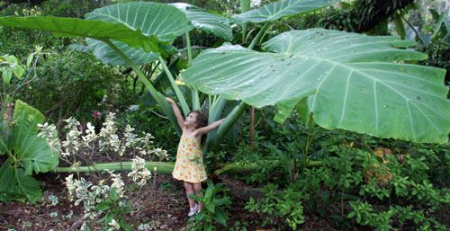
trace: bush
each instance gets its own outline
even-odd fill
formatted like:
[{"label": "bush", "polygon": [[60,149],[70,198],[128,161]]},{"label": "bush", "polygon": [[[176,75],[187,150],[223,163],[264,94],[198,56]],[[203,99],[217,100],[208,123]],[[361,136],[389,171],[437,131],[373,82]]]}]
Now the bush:
[{"label": "bush", "polygon": [[[108,67],[95,60],[91,55],[72,51],[66,51],[59,54],[48,55],[46,59],[41,61],[36,70],[37,80],[30,83],[17,94],[20,99],[34,106],[44,113],[46,117],[58,124],[63,119],[73,116],[77,117],[82,121],[88,121],[92,120],[91,112],[96,111],[105,111],[111,107],[117,109],[121,109],[137,99],[128,89],[125,81],[121,80],[120,74],[117,70]],[[108,95],[108,99],[107,104],[101,104],[104,95]],[[23,82],[28,81],[28,79],[23,79]]]},{"label": "bush", "polygon": [[[326,131],[317,137],[316,143],[320,143],[321,147],[315,146],[311,152],[320,153],[323,157],[323,166],[314,168],[307,168],[295,183],[288,185],[279,180],[279,185],[271,184],[262,188],[264,196],[257,198],[251,198],[246,207],[249,211],[262,215],[265,219],[264,228],[274,228],[278,230],[296,229],[296,225],[300,225],[303,217],[317,216],[322,220],[328,220],[335,228],[346,230],[353,229],[372,228],[376,230],[448,230],[445,212],[450,206],[450,193],[448,175],[450,170],[449,159],[449,143],[440,145],[420,144],[412,144],[408,142],[384,139],[378,139],[340,131]],[[266,167],[262,166],[253,175],[258,174]],[[340,139],[340,144],[335,144],[334,139]],[[294,219],[293,214],[300,216]]]}]

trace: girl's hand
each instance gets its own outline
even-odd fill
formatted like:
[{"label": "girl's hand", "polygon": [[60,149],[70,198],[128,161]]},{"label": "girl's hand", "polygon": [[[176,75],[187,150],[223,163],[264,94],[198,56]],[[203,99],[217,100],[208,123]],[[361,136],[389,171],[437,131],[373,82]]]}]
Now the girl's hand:
[{"label": "girl's hand", "polygon": [[165,97],[166,101],[167,101],[171,104],[175,104],[175,103],[171,98]]}]

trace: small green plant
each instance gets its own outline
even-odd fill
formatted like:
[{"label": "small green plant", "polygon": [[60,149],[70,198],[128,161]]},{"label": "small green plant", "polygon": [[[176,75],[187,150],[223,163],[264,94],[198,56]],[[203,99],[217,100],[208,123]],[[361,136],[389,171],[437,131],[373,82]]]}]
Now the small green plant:
[{"label": "small green plant", "polygon": [[194,222],[193,230],[202,230],[208,231],[217,230],[215,224],[217,223],[223,226],[227,226],[227,213],[224,207],[228,207],[231,203],[230,198],[226,194],[228,189],[221,183],[214,185],[212,181],[208,180],[207,182],[208,186],[204,192],[204,196],[200,197],[196,195],[189,195],[189,197],[203,204],[204,208],[195,216],[190,219],[191,222]]},{"label": "small green plant", "polygon": [[305,222],[305,219],[303,215],[303,209],[302,200],[305,199],[303,193],[294,185],[289,185],[285,190],[278,190],[278,185],[270,184],[262,188],[264,196],[261,200],[257,200],[250,198],[245,207],[248,211],[266,215],[262,225],[276,227],[285,230],[288,228],[295,230],[301,224]]},{"label": "small green plant", "polygon": [[249,229],[248,230],[249,223],[244,221],[243,222],[237,221],[232,225],[234,226],[230,227],[229,226],[229,231],[248,231]]}]

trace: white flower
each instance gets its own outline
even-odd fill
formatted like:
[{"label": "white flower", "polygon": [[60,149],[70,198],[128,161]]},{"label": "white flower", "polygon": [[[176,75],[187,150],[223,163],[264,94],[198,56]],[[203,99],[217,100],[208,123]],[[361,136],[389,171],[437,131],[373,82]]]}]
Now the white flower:
[{"label": "white flower", "polygon": [[66,182],[65,183],[66,187],[69,192],[69,195],[72,196],[75,189],[76,189],[76,185],[74,183],[73,178],[73,174],[72,174],[65,178]]},{"label": "white flower", "polygon": [[115,189],[117,193],[120,198],[124,197],[124,185],[125,185],[122,179],[121,178],[120,174],[115,174],[111,172],[110,175],[111,173],[113,184],[112,182],[110,189],[115,188]]},{"label": "white flower", "polygon": [[127,176],[132,178],[133,182],[137,183],[140,186],[144,186],[147,182],[147,180],[151,178],[151,173],[145,166],[145,159],[143,159],[137,156],[136,158],[132,159],[131,172]]},{"label": "white flower", "polygon": [[75,126],[75,128],[80,125],[79,120],[78,122],[75,118],[71,117],[69,119],[63,120],[68,124],[64,127],[67,129],[72,130]]},{"label": "white flower", "polygon": [[60,152],[61,150],[61,144],[58,137],[57,133],[56,126],[52,124],[50,125],[47,123],[43,123],[45,124],[38,124],[39,130],[38,137],[40,137],[44,138],[47,142],[50,148],[54,150],[56,152]]},{"label": "white flower", "polygon": [[140,142],[141,142],[143,148],[146,149],[150,149],[153,143],[154,136],[149,133],[147,133],[143,132],[144,136],[145,137],[141,138]]},{"label": "white flower", "polygon": [[95,132],[95,128],[92,124],[88,122],[86,125],[87,126],[86,135],[82,137],[82,138],[84,142],[84,146],[86,147],[90,147],[89,143],[95,141],[97,138],[97,134]]},{"label": "white flower", "polygon": [[160,148],[155,148],[157,149],[150,150],[149,154],[150,153],[151,153],[158,157],[160,159],[158,160],[163,160],[168,159],[169,155],[168,155],[167,151]]},{"label": "white flower", "polygon": [[80,130],[79,132],[76,126],[74,126],[66,135],[66,140],[62,142],[62,146],[64,149],[62,156],[67,156],[71,154],[76,154],[76,152],[78,152],[80,148],[80,139],[79,137],[81,134]]}]

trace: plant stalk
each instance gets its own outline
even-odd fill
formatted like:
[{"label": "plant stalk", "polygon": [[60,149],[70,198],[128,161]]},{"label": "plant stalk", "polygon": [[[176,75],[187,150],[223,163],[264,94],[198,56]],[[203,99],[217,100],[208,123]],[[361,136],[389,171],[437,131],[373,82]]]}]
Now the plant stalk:
[{"label": "plant stalk", "polygon": [[253,49],[257,42],[258,41],[259,41],[261,37],[264,33],[268,27],[269,24],[267,23],[265,23],[263,27],[260,30],[256,36],[252,41],[248,48],[249,49]]},{"label": "plant stalk", "polygon": [[[190,89],[191,93],[192,109],[195,110],[199,110],[200,108],[200,102],[199,98],[198,91],[197,89]],[[190,37],[189,32],[186,32],[186,36],[185,34],[186,39],[187,49],[188,62],[189,64],[192,62],[193,56],[192,58],[192,53]]]},{"label": "plant stalk", "polygon": [[[120,162],[106,163],[96,164],[89,166],[79,166],[76,171],[70,167],[59,167],[55,168],[54,172],[63,173],[85,172],[106,171],[106,170],[127,171],[131,171],[132,161],[128,162]],[[156,167],[158,173],[165,174],[171,174],[173,170],[175,162],[146,162],[146,168],[151,171]]]},{"label": "plant stalk", "polygon": [[175,81],[163,58],[160,55],[158,58],[163,68],[166,73],[166,77],[167,76],[176,95],[179,100],[181,108],[183,112],[184,116],[186,116],[189,114],[190,110],[186,101],[178,86],[179,85],[176,85]]},{"label": "plant stalk", "polygon": [[[250,5],[251,1],[249,0],[240,0],[241,13],[243,13],[249,10],[250,9]],[[243,45],[246,41],[247,28],[247,24],[246,22],[243,26],[242,24],[242,43]]]},{"label": "plant stalk", "polygon": [[181,134],[181,130],[178,124],[177,120],[173,111],[171,107],[163,95],[156,90],[140,69],[133,61],[129,58],[116,46],[109,40],[104,40],[102,41],[109,45],[132,69],[133,69],[138,76],[139,79],[149,91],[152,96],[156,101],[161,108],[163,112],[167,115],[178,133],[179,134]]}]

